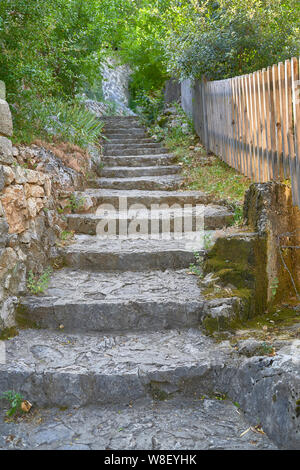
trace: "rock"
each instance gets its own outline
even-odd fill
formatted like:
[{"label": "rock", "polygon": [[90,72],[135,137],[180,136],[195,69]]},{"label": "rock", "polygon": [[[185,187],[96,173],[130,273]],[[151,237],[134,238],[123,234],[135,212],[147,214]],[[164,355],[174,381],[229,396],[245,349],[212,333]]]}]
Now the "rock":
[{"label": "rock", "polygon": [[10,185],[15,179],[15,174],[11,167],[4,165],[2,166],[1,167],[1,172],[2,170],[4,175],[5,181],[5,185]]},{"label": "rock", "polygon": [[35,218],[40,211],[44,206],[44,203],[42,199],[41,198],[29,197],[27,201],[28,207],[29,216],[32,218]]},{"label": "rock", "polygon": [[48,198],[51,194],[51,190],[52,186],[51,183],[51,179],[48,177],[45,178],[44,186],[45,194]]},{"label": "rock", "polygon": [[7,221],[9,225],[9,233],[20,233],[28,228],[28,220],[27,222],[28,214],[27,205],[24,191],[23,186],[19,185],[13,185],[5,188],[1,199],[4,210],[6,215]]},{"label": "rock", "polygon": [[17,298],[15,297],[11,297],[4,301],[4,302],[0,311],[0,321],[1,319],[0,325],[1,327],[1,322],[4,328],[10,328],[14,326],[15,326],[16,322],[15,321],[15,309],[17,302]]},{"label": "rock", "polygon": [[13,156],[16,157],[19,155],[19,151],[17,147],[13,147],[12,149],[13,153]]},{"label": "rock", "polygon": [[80,202],[80,204],[76,212],[86,212],[90,210],[94,205],[93,201],[91,197],[87,195],[85,195],[83,199]]},{"label": "rock", "polygon": [[5,177],[3,168],[1,165],[0,170],[0,191],[2,191],[5,185]]},{"label": "rock", "polygon": [[6,88],[5,84],[1,79],[0,82],[0,100],[5,100],[6,98]]},{"label": "rock", "polygon": [[11,137],[13,133],[13,127],[12,118],[8,103],[4,100],[0,98],[0,135],[3,135],[7,137]]},{"label": "rock", "polygon": [[24,171],[26,180],[28,183],[37,184],[43,184],[44,180],[44,175],[41,173],[33,170],[27,169],[25,170]]},{"label": "rock", "polygon": [[3,164],[8,165],[12,165],[14,162],[14,160],[12,152],[12,145],[11,141],[7,138],[3,136],[0,135],[0,163]]},{"label": "rock", "polygon": [[36,184],[30,184],[26,183],[24,187],[26,197],[29,198],[31,197],[36,198],[41,198],[45,195],[43,187],[40,186]]},{"label": "rock", "polygon": [[265,348],[263,343],[252,338],[249,339],[240,341],[239,340],[237,347],[239,354],[249,357],[256,356],[263,356],[268,354],[268,350]]},{"label": "rock", "polygon": [[15,171],[14,169],[15,176],[15,180],[17,184],[24,184],[27,182],[26,171],[25,169],[20,166],[16,166]]},{"label": "rock", "polygon": [[5,279],[5,275],[11,270],[15,268],[18,258],[16,253],[14,249],[10,247],[9,247],[2,250],[0,256],[0,280],[1,280]]},{"label": "rock", "polygon": [[0,220],[0,247],[4,247],[5,246],[7,242],[9,237],[8,234],[9,227],[6,221],[2,217]]}]

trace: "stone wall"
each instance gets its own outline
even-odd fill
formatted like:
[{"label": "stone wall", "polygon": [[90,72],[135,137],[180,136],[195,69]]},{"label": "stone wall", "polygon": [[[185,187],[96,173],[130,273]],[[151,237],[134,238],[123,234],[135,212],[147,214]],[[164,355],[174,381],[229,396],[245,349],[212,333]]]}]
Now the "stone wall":
[{"label": "stone wall", "polygon": [[51,263],[51,259],[57,256],[57,242],[63,230],[67,228],[67,224],[57,209],[63,207],[71,194],[82,186],[84,176],[72,167],[77,154],[73,148],[70,153],[58,151],[68,161],[70,168],[47,145],[43,148],[42,143],[28,147],[13,147],[11,140],[13,130],[12,119],[8,103],[5,100],[5,85],[0,81],[0,334],[6,329],[15,326],[15,312],[19,296],[26,292],[27,279],[29,269],[36,273],[41,273]]},{"label": "stone wall", "polygon": [[295,292],[300,293],[300,209],[292,205],[292,195],[291,188],[284,184],[271,182],[269,183],[260,183],[251,185],[245,197],[244,211],[245,221],[249,227],[267,238],[267,268],[269,288],[268,289],[268,301],[274,301],[294,300],[298,303],[300,299]]}]

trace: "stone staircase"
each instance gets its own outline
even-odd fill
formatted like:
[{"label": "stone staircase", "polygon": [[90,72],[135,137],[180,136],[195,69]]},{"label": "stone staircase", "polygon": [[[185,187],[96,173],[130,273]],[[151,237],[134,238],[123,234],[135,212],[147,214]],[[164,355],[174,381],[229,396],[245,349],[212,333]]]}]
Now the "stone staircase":
[{"label": "stone staircase", "polygon": [[[180,169],[171,154],[150,139],[134,117],[106,119],[106,136],[110,139],[105,145],[104,167],[102,173],[80,197],[90,196],[100,207],[93,213],[69,215],[69,227],[76,232],[75,242],[62,250],[65,268],[54,272],[48,291],[40,296],[28,296],[22,299],[19,310],[19,320],[30,328],[20,330],[19,335],[7,342],[7,363],[0,366],[0,393],[15,389],[38,407],[50,407],[53,411],[43,414],[43,424],[24,423],[12,429],[24,448],[46,448],[183,449],[187,448],[226,449],[273,448],[266,436],[249,433],[240,436],[248,426],[242,413],[228,400],[218,401],[216,395],[233,375],[232,350],[214,342],[200,331],[199,327],[207,311],[231,300],[206,301],[195,277],[186,272],[195,259],[194,247],[190,247],[188,232],[180,240],[175,235],[182,205],[190,204],[191,231],[196,229],[197,210],[203,215],[205,230],[220,229],[232,221],[232,214],[223,207],[209,204],[207,196],[200,192],[180,192]],[[113,224],[114,236],[99,234],[98,229],[107,222]],[[151,204],[162,205],[153,211],[151,220],[156,230],[153,238],[149,237]],[[0,425],[0,447],[7,447],[1,440],[1,434],[12,433],[11,424]],[[125,200],[129,211],[121,207],[120,199]],[[203,246],[198,250],[199,256],[204,254]],[[70,407],[65,412],[56,407]]]}]

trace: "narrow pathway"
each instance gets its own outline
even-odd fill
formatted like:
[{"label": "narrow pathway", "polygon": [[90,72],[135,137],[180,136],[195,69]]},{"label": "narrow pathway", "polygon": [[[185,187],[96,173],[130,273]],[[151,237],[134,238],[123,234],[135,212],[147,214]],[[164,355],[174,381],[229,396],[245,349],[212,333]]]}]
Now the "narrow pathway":
[{"label": "narrow pathway", "polygon": [[[207,196],[200,192],[180,192],[180,167],[174,163],[174,157],[158,144],[151,141],[134,117],[106,119],[106,134],[110,141],[105,146],[104,168],[101,177],[78,197],[93,197],[99,208],[95,213],[69,215],[69,227],[77,232],[75,243],[63,249],[65,268],[54,273],[48,290],[44,295],[23,298],[20,313],[33,328],[22,330],[18,336],[7,342],[7,364],[0,366],[0,393],[14,388],[36,405],[32,417],[21,422],[0,424],[0,447],[24,448],[173,449],[242,449],[273,448],[267,437],[249,432],[241,436],[248,426],[242,414],[229,400],[217,400],[218,377],[230,361],[230,352],[201,333],[198,327],[211,304],[202,296],[196,277],[187,274],[189,265],[194,262],[194,246],[187,234],[179,240],[176,234],[183,204],[190,204],[190,231],[195,230],[199,213],[204,215],[204,229],[218,230],[232,221],[232,214],[223,207],[208,204]],[[157,207],[149,217],[150,205],[165,203],[163,207]],[[149,239],[149,229],[156,229],[156,236]],[[57,407],[69,407],[64,412]],[[46,406],[52,410],[38,410]],[[129,210],[124,209],[124,200]]]}]

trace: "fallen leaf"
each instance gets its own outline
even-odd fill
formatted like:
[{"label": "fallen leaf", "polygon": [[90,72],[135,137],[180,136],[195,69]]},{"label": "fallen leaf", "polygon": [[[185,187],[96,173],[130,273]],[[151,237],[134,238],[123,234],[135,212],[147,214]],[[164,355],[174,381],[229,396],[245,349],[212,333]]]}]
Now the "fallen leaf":
[{"label": "fallen leaf", "polygon": [[28,413],[32,407],[32,405],[29,401],[25,400],[21,403],[21,408],[23,412]]}]

